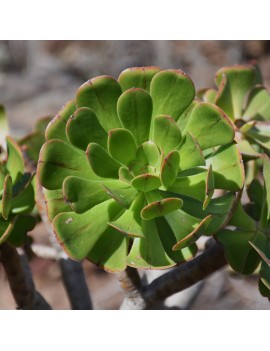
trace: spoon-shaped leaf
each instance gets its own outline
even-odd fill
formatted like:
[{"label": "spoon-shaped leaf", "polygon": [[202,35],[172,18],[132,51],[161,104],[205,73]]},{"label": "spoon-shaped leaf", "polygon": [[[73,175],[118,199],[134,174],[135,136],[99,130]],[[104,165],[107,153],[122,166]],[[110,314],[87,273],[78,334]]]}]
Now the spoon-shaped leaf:
[{"label": "spoon-shaped leaf", "polygon": [[146,193],[147,192],[151,191],[160,187],[161,186],[161,182],[159,177],[155,175],[149,174],[143,174],[136,177],[132,180],[131,185],[138,190]]},{"label": "spoon-shaped leaf", "polygon": [[217,72],[216,77],[216,82],[219,87],[215,103],[218,106],[232,119],[236,119],[241,118],[244,101],[245,96],[252,87],[254,83],[256,76],[256,71],[254,67],[249,65],[243,66],[238,66],[224,67]]},{"label": "spoon-shaped leaf", "polygon": [[128,129],[133,135],[138,145],[140,145],[149,139],[149,133],[152,115],[152,100],[150,95],[145,91],[141,89],[137,88],[132,88],[123,93],[120,97],[117,104],[117,109],[119,117],[124,128]]},{"label": "spoon-shaped leaf", "polygon": [[221,146],[215,153],[206,160],[207,165],[212,165],[213,170],[214,174],[215,188],[218,189],[225,189],[231,191],[238,191],[243,187],[244,183],[244,173],[243,162],[239,151],[236,143],[227,145]]},{"label": "spoon-shaped leaf", "polygon": [[126,210],[121,217],[120,217],[115,221],[109,223],[110,227],[111,226],[123,234],[127,236],[136,237],[144,237],[144,234],[142,226],[142,220],[140,215],[141,211],[145,204],[145,198],[143,194],[141,192],[134,201],[129,209]]},{"label": "spoon-shaped leaf", "polygon": [[180,144],[182,137],[181,131],[180,130],[174,119],[169,116],[159,115],[154,118],[153,125],[153,139],[155,142],[164,153],[166,155],[171,151],[177,148]]},{"label": "spoon-shaped leaf", "polygon": [[178,151],[174,150],[169,153],[164,159],[162,163],[161,170],[161,177],[162,185],[166,188],[167,188],[175,182],[179,168],[180,156]]},{"label": "spoon-shaped leaf", "polygon": [[119,128],[109,131],[108,136],[108,149],[110,156],[127,167],[130,163],[136,159],[137,146],[134,138],[132,134],[128,130]]},{"label": "spoon-shaped leaf", "polygon": [[67,141],[66,130],[66,125],[68,120],[73,114],[76,110],[76,105],[74,100],[71,100],[66,103],[58,113],[49,124],[46,130],[45,134],[46,140],[57,139],[65,141]]},{"label": "spoon-shaped leaf", "polygon": [[243,114],[243,119],[248,120],[270,120],[270,97],[269,93],[265,87],[261,85],[257,85],[253,87],[248,96],[246,109],[245,110]]},{"label": "spoon-shaped leaf", "polygon": [[118,172],[121,165],[116,161],[112,158],[109,155],[104,149],[97,144],[95,143],[90,143],[87,148],[86,153],[88,160],[94,173],[100,177],[107,178],[118,178]]},{"label": "spoon-shaped leaf", "polygon": [[229,119],[224,113],[221,109],[214,105],[209,103],[200,103],[194,108],[192,112],[188,123],[186,127],[186,131],[190,131],[195,138],[199,144],[202,150],[212,147],[220,145],[224,145],[232,142],[234,138],[234,129],[232,124]]},{"label": "spoon-shaped leaf", "polygon": [[182,145],[179,147],[180,159],[179,168],[183,171],[187,169],[193,168],[199,166],[204,166],[205,164],[205,160],[201,149],[197,141],[194,137],[190,132],[186,132],[188,133],[183,137]]},{"label": "spoon-shaped leaf", "polygon": [[50,140],[44,144],[41,150],[37,172],[40,183],[47,189],[52,190],[60,189],[65,178],[72,175],[84,178],[99,179],[93,172],[90,167],[84,152],[65,142],[60,140]]},{"label": "spoon-shaped leaf", "polygon": [[147,220],[149,221],[143,221],[143,229],[145,236],[143,239],[137,238],[134,239],[132,246],[127,258],[127,263],[129,266],[133,266],[137,268],[148,269],[164,269],[172,267],[176,265],[176,261],[170,258],[164,249],[161,239],[160,239],[156,223],[153,221]]},{"label": "spoon-shaped leaf", "polygon": [[[81,214],[79,214],[72,212],[61,213],[56,216],[53,221],[53,228],[61,244],[70,256],[71,257],[76,260],[81,260],[87,257],[94,246],[108,227],[108,222],[114,219],[121,211],[121,206],[111,199],[104,202]],[[105,246],[103,251],[106,251]]]},{"label": "spoon-shaped leaf", "polygon": [[193,100],[195,95],[195,90],[194,85],[191,79],[185,74],[179,70],[166,70],[159,73],[155,75],[151,82],[150,89],[150,93],[152,97],[153,101],[153,116],[162,115],[168,115],[172,117],[176,121],[185,110],[189,106]]},{"label": "spoon-shaped leaf", "polygon": [[159,161],[160,154],[158,149],[156,145],[153,141],[149,141],[145,142],[138,148],[136,158],[137,160],[145,165],[149,165],[153,167],[156,167]]},{"label": "spoon-shaped leaf", "polygon": [[123,92],[131,88],[140,88],[149,92],[150,90],[150,84],[152,79],[157,73],[161,71],[161,68],[153,66],[148,66],[150,67],[135,67],[129,68],[123,71],[120,75],[118,79],[119,84],[120,84],[123,91]]},{"label": "spoon-shaped leaf", "polygon": [[229,263],[234,270],[240,273],[248,275],[255,271],[260,262],[261,258],[257,253],[252,247],[249,242],[252,241],[255,245],[260,247],[264,247],[266,238],[264,234],[260,232],[249,231],[243,230],[236,230],[234,231],[226,229],[221,229],[216,235],[217,240],[224,246],[225,251],[225,255]]},{"label": "spoon-shaped leaf", "polygon": [[77,107],[88,107],[94,111],[102,127],[107,131],[116,128],[120,128],[121,126],[116,110],[117,101],[122,92],[121,88],[117,81],[113,78],[109,76],[100,76],[95,78],[88,81],[84,84],[78,89],[76,97],[76,101]]},{"label": "spoon-shaped leaf", "polygon": [[107,146],[107,134],[99,122],[95,114],[91,109],[87,108],[81,108],[76,111],[68,121],[66,127],[66,133],[67,137],[71,144],[79,148],[80,149],[85,150],[90,142],[95,142],[105,149]]}]

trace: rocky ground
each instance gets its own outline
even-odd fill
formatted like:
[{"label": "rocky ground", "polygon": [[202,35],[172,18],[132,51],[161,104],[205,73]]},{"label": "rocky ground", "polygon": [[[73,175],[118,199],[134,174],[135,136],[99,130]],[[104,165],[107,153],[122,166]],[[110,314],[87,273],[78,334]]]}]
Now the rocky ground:
[{"label": "rocky ground", "polygon": [[[179,68],[191,76],[197,89],[214,85],[214,74],[221,66],[247,62],[256,59],[260,64],[266,85],[270,88],[270,42],[266,41],[0,41],[0,101],[6,108],[13,136],[20,137],[32,130],[34,123],[38,118],[48,115],[55,115],[64,103],[73,97],[78,87],[88,79],[98,75],[105,74],[117,77],[122,70],[128,67],[137,66],[157,65],[163,68]],[[267,300],[260,297],[256,285],[255,276],[246,279],[232,275],[227,269],[212,276],[204,282],[189,308],[198,309],[269,309],[270,305]],[[62,284],[60,269],[55,261],[36,258],[30,262],[34,278],[37,287],[55,309],[65,309],[69,308],[68,300]],[[89,263],[85,261],[84,268],[95,309],[118,309],[122,299],[118,283],[113,275],[102,271]],[[0,266],[0,309],[13,309],[15,305],[9,290],[2,268]],[[32,234],[37,242],[47,243],[47,233],[41,224]]]}]

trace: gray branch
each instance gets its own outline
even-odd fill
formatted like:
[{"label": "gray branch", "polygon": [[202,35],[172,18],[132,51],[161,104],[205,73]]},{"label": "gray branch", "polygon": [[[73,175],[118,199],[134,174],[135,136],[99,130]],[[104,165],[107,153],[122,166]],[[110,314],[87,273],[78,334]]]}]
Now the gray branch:
[{"label": "gray branch", "polygon": [[161,303],[166,298],[174,294],[182,291],[192,286],[205,278],[214,272],[220,269],[227,264],[224,254],[223,248],[219,243],[215,243],[207,248],[201,255],[186,263],[181,265],[156,279],[152,283],[147,286],[143,287],[142,292],[141,290],[143,296],[146,301],[146,308],[150,308]]},{"label": "gray branch", "polygon": [[50,305],[46,301],[39,292],[36,291],[32,278],[31,273],[27,260],[25,256],[20,257],[16,249],[6,243],[0,244],[0,260],[6,273],[10,288],[17,305],[17,309],[30,310],[47,310],[51,309]]},{"label": "gray branch", "polygon": [[68,295],[69,300],[71,304],[72,309],[77,310],[89,310],[93,309],[92,303],[88,289],[83,269],[81,262],[76,262],[69,259],[60,259],[59,263],[60,263],[61,270],[65,288]]}]

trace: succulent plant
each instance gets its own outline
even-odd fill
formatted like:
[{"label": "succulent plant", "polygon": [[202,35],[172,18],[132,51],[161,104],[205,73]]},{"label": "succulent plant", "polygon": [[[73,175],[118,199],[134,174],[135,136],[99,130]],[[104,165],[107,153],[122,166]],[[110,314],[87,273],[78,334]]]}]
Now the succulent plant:
[{"label": "succulent plant", "polygon": [[[117,81],[109,76],[102,76],[89,80],[78,89],[75,99],[67,103],[45,129],[46,142],[41,149],[38,166],[38,178],[44,190],[48,216],[59,241],[71,258],[78,260],[87,259],[109,271],[122,271],[128,266],[147,269],[165,269],[190,259],[197,253],[196,242],[201,235],[214,235],[227,223],[237,202],[236,193],[243,188],[244,172],[241,156],[234,138],[235,134],[233,125],[223,110],[209,102],[195,102],[195,88],[191,79],[180,70],[162,70],[156,67],[128,68],[121,73]],[[214,189],[222,189],[219,195]]]},{"label": "succulent plant", "polygon": [[[223,109],[233,122],[236,130],[236,137],[241,152],[245,161],[260,159],[262,153],[270,154],[270,95],[263,83],[261,72],[256,64],[240,65],[225,67],[221,68],[216,74],[216,78],[217,90],[213,89],[204,89],[198,92],[198,96],[201,100],[213,103]],[[246,184],[249,185],[258,172],[258,162],[245,162],[246,170]]]},{"label": "succulent plant", "polygon": [[4,108],[0,106],[1,141],[0,164],[0,244],[7,241],[14,246],[20,246],[24,244],[26,240],[26,233],[34,228],[35,224],[35,219],[28,215],[32,210],[35,205],[33,183],[33,176],[31,173],[25,172],[23,158],[18,144],[10,137],[5,135],[8,133],[8,127]]}]

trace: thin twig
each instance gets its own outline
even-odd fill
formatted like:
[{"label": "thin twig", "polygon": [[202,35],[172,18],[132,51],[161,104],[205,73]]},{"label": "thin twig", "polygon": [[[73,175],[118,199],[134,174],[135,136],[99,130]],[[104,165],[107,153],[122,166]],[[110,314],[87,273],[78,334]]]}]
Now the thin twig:
[{"label": "thin twig", "polygon": [[146,301],[146,308],[150,308],[159,303],[168,297],[176,293],[184,290],[207,277],[214,272],[220,269],[227,264],[224,254],[223,248],[219,243],[215,243],[206,249],[205,252],[192,260],[172,270],[156,279],[150,284],[142,289],[143,296]]},{"label": "thin twig", "polygon": [[31,310],[46,310],[51,309],[50,305],[46,301],[39,292],[36,291],[32,278],[30,269],[27,262],[26,257],[20,257],[16,249],[6,243],[0,244],[0,261],[2,264],[6,273],[9,284],[18,309]]},{"label": "thin twig", "polygon": [[117,278],[123,291],[124,299],[119,309],[125,310],[124,309],[128,310],[132,309],[144,309],[145,305],[145,302],[142,296],[141,292],[142,286],[141,279],[138,273],[137,269],[131,267],[127,267],[125,271],[117,274]]}]

